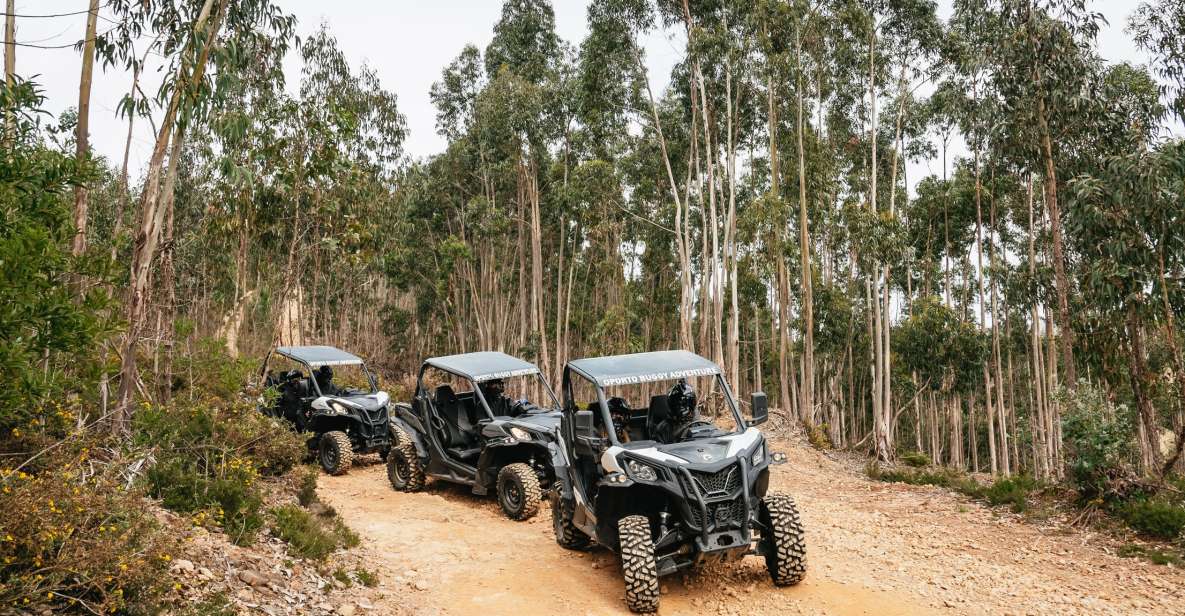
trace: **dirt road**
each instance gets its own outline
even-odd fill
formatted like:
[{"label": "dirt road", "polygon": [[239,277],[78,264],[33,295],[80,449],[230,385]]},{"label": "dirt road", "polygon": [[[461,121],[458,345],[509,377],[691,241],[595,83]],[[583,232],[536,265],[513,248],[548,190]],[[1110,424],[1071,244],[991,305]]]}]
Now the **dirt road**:
[{"label": "dirt road", "polygon": [[[1185,571],[1111,555],[1106,541],[1082,532],[1039,528],[938,489],[873,482],[810,448],[784,445],[791,462],[778,468],[773,487],[796,496],[808,531],[808,577],[794,588],[774,588],[759,557],[663,579],[662,614],[808,614],[866,615],[982,614],[1185,614]],[[368,561],[382,574],[390,606],[412,614],[470,615],[626,614],[617,561],[609,551],[569,552],[555,544],[546,507],[532,522],[513,522],[504,517],[494,500],[472,497],[463,489],[434,481],[423,494],[399,494],[390,489],[382,464],[356,468],[344,477],[323,477],[319,492],[363,537]]]}]

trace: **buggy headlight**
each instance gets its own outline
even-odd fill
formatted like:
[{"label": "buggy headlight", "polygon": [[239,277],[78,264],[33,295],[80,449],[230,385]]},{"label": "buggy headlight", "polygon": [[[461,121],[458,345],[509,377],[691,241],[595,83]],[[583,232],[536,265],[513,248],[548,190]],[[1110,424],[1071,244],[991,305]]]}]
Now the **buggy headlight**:
[{"label": "buggy headlight", "polygon": [[750,461],[752,467],[755,467],[763,463],[765,459],[765,444],[761,443],[756,449],[751,456]]},{"label": "buggy headlight", "polygon": [[531,435],[528,431],[518,427],[512,426],[509,430],[510,434],[516,439],[520,441],[529,441],[532,439]]},{"label": "buggy headlight", "polygon": [[627,472],[634,480],[652,482],[658,479],[656,470],[652,467],[629,458],[626,463]]},{"label": "buggy headlight", "polygon": [[331,401],[329,404],[330,408],[337,414],[347,414],[348,412],[346,406],[339,402],[335,401]]}]

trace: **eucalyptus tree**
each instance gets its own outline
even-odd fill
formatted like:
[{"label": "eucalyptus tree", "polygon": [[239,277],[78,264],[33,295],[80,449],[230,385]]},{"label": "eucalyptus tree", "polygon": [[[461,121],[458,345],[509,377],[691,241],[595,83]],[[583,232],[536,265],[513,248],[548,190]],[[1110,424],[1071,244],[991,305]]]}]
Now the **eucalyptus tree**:
[{"label": "eucalyptus tree", "polygon": [[[139,223],[134,239],[126,312],[128,327],[122,353],[121,378],[117,405],[111,426],[116,433],[126,434],[132,410],[132,401],[138,380],[137,359],[140,338],[148,310],[148,296],[151,265],[159,247],[167,209],[165,188],[171,188],[171,182],[162,177],[166,157],[173,161],[176,170],[184,143],[185,125],[190,118],[200,116],[206,106],[212,104],[219,93],[210,89],[206,75],[207,65],[232,60],[237,47],[218,43],[257,30],[271,30],[279,41],[290,37],[292,22],[266,0],[239,2],[205,0],[177,5],[120,3],[114,7],[127,23],[145,23],[160,33],[170,66],[158,95],[158,102],[163,105],[164,114],[159,125],[140,199]],[[177,29],[178,22],[189,26]]]},{"label": "eucalyptus tree", "polygon": [[[82,65],[79,85],[78,114],[75,137],[76,149],[76,163],[82,167],[89,155],[89,134],[90,98],[95,52],[95,43],[99,6],[98,0],[90,0],[84,37],[82,41]],[[83,185],[75,188],[74,203],[74,215],[75,235],[72,246],[72,253],[76,256],[80,255],[86,250],[86,234],[88,203],[87,198],[87,187]]]},{"label": "eucalyptus tree", "polygon": [[1058,193],[1060,179],[1057,143],[1064,132],[1083,123],[1089,95],[1084,83],[1091,72],[1091,51],[1102,17],[1087,10],[1085,0],[1048,0],[1038,3],[1031,0],[1000,0],[1001,31],[998,45],[993,46],[993,84],[1003,100],[1006,130],[1024,135],[1023,143],[1034,160],[1040,162],[1045,204],[1049,213],[1057,304],[1056,309],[1062,365],[1068,385],[1073,388],[1077,380],[1073,351],[1075,335],[1070,315],[1070,281],[1068,277],[1062,211]]}]

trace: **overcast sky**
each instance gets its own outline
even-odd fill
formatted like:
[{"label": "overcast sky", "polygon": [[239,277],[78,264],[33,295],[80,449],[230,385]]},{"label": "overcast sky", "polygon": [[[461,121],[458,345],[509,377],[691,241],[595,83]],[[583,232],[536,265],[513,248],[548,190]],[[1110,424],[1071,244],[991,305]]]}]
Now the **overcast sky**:
[{"label": "overcast sky", "polygon": [[[400,111],[406,115],[410,131],[405,147],[410,156],[425,157],[443,149],[443,140],[435,133],[435,113],[428,96],[430,85],[439,78],[441,70],[470,42],[484,49],[500,14],[500,0],[276,0],[281,7],[298,18],[297,31],[303,38],[325,22],[354,66],[365,62],[375,69],[385,88],[397,94]],[[76,105],[81,56],[72,48],[48,50],[20,47],[17,51],[17,74],[35,76],[47,96],[46,110],[55,114]],[[120,70],[110,70],[95,77],[92,95],[91,130],[94,150],[119,164],[127,125],[115,116],[115,108],[130,86],[131,75]],[[1100,52],[1107,60],[1146,63],[1148,58],[1138,50],[1123,30],[1136,1],[1111,0],[1090,2],[1091,9],[1102,12],[1110,22],[1099,37]],[[44,45],[67,45],[83,37],[86,14],[46,19],[18,18],[16,41]],[[645,43],[651,81],[657,92],[665,86],[671,66],[681,57],[683,42],[678,32],[655,33]],[[576,45],[586,33],[586,0],[553,0],[558,35]],[[87,0],[16,0],[17,14],[53,14],[86,10]],[[153,134],[146,122],[139,121],[133,140],[130,159],[134,175],[149,158]],[[908,170],[911,185],[927,173],[941,173],[941,161],[913,164]],[[286,64],[289,90],[295,88],[301,64],[293,55]],[[939,0],[941,17],[949,17],[951,0]],[[152,93],[159,78],[151,73],[143,90]],[[99,31],[111,27],[111,21],[99,20]]]}]

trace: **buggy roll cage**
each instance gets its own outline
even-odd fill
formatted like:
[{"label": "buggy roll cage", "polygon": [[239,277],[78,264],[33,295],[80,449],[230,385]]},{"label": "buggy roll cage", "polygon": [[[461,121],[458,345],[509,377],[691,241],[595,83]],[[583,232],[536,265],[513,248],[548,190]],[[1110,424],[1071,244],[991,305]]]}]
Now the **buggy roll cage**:
[{"label": "buggy roll cage", "polygon": [[[562,390],[565,397],[562,412],[566,415],[578,411],[572,389],[571,373],[575,373],[595,388],[602,426],[612,426],[612,420],[605,394],[605,386],[639,385],[697,376],[714,376],[724,395],[738,429],[743,429],[746,424],[734,395],[721,370],[715,363],[687,351],[660,351],[605,358],[596,358],[570,361],[565,366],[562,377]],[[650,366],[672,363],[684,364],[681,368],[664,372],[636,372],[612,375],[581,365],[592,361],[625,357],[639,364]],[[610,443],[615,446],[622,446],[613,429],[606,429]]]},{"label": "buggy roll cage", "polygon": [[378,385],[376,377],[361,358],[333,347],[321,346],[310,346],[306,347],[278,347],[268,352],[264,359],[259,372],[259,376],[262,380],[265,376],[270,359],[273,354],[279,355],[295,362],[307,369],[309,374],[307,378],[311,383],[318,397],[324,396],[314,375],[314,369],[323,366],[348,366],[355,365],[360,366],[367,377],[371,394],[378,392]]},{"label": "buggy roll cage", "polygon": [[423,385],[424,374],[431,368],[445,372],[459,378],[470,381],[473,385],[473,392],[485,413],[487,419],[494,419],[495,417],[481,390],[480,384],[487,381],[522,376],[534,375],[552,401],[554,408],[560,408],[560,402],[554,391],[543,377],[540,371],[532,365],[528,368],[519,368],[514,370],[502,371],[479,375],[475,375],[458,368],[436,361],[441,358],[431,358],[422,365],[417,377],[415,397],[423,396],[432,409],[437,411],[436,404]]}]

